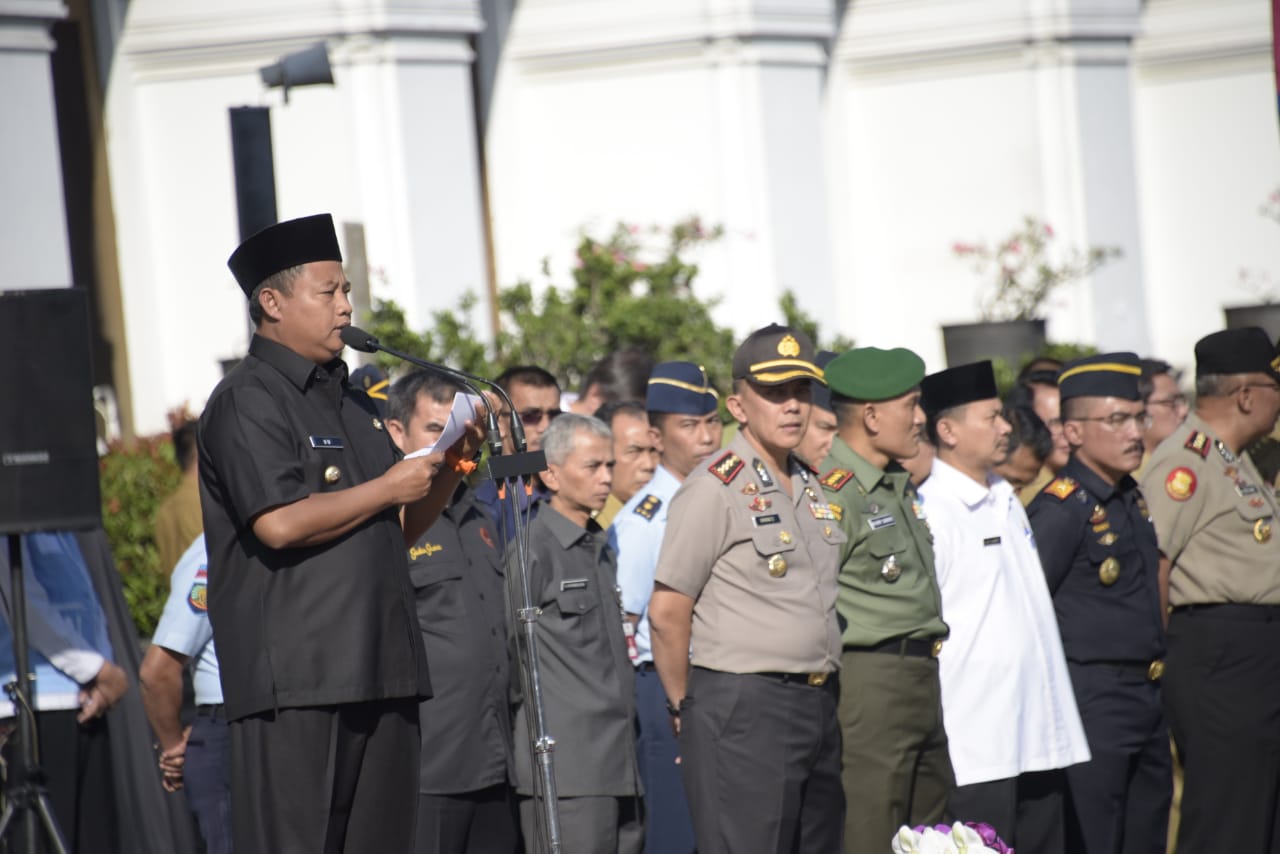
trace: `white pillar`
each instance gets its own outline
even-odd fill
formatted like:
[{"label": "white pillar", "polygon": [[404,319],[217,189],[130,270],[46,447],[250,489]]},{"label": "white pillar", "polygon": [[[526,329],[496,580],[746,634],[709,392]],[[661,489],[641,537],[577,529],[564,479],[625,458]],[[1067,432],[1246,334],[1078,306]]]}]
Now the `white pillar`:
[{"label": "white pillar", "polygon": [[66,17],[67,9],[60,0],[0,0],[0,103],[0,126],[0,198],[5,202],[0,218],[0,256],[5,259],[5,287],[18,289],[72,286],[58,134],[50,60],[54,44],[49,31],[53,22]]}]

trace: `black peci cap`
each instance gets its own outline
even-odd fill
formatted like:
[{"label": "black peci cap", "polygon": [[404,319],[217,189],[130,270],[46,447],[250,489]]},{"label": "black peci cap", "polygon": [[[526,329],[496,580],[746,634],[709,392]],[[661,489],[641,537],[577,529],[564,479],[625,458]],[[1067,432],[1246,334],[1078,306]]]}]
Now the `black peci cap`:
[{"label": "black peci cap", "polygon": [[247,297],[266,279],[277,272],[308,263],[322,261],[343,262],[331,214],[325,213],[286,221],[267,227],[244,240],[228,259],[228,266]]},{"label": "black peci cap", "polygon": [[999,396],[992,363],[988,360],[953,367],[927,376],[921,380],[921,406],[929,417],[945,410],[977,401],[993,399]]},{"label": "black peci cap", "polygon": [[1134,401],[1141,400],[1138,381],[1142,371],[1139,357],[1130,351],[1095,355],[1072,361],[1066,364],[1057,379],[1062,401],[1077,397],[1115,397]]},{"label": "black peci cap", "polygon": [[1196,366],[1196,377],[1251,373],[1265,373],[1280,381],[1280,358],[1266,332],[1261,327],[1246,327],[1223,330],[1213,333],[1201,339],[1195,344]]}]

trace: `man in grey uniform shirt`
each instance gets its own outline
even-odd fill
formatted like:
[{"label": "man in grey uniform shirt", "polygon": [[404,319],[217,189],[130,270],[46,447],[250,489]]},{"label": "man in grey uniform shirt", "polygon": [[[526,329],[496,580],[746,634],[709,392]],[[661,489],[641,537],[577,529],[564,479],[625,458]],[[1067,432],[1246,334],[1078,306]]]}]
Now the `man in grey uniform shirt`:
[{"label": "man in grey uniform shirt", "polygon": [[734,392],[725,402],[740,427],[726,452],[694,470],[673,498],[657,568],[650,615],[655,661],[680,738],[683,771],[699,854],[752,854],[756,852],[839,852],[844,816],[837,700],[840,639],[836,613],[838,547],[844,540],[815,474],[791,453],[804,435],[810,412],[810,380],[822,380],[812,345],[801,332],[775,325],[754,332],[739,348],[733,360]]},{"label": "man in grey uniform shirt", "polygon": [[[641,854],[644,835],[635,747],[635,675],[627,654],[615,556],[591,513],[603,507],[612,487],[612,438],[608,427],[596,418],[564,413],[554,421],[542,438],[548,468],[540,475],[552,498],[528,527],[529,589],[541,614],[536,625],[543,702],[548,733],[556,742],[553,757],[563,852]],[[527,850],[537,851],[541,832],[540,804],[533,798],[536,774],[527,737],[529,709],[517,690],[515,772],[521,823]],[[527,653],[521,636],[514,630],[522,663]],[[509,549],[507,567],[511,572],[515,553]]]}]

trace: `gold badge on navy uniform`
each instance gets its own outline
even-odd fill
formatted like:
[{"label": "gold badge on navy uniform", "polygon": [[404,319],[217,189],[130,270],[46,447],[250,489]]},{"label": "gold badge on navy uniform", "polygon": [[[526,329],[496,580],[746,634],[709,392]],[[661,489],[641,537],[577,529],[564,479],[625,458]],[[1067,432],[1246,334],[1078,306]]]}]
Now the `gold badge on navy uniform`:
[{"label": "gold badge on navy uniform", "polygon": [[1111,586],[1118,580],[1120,573],[1120,562],[1114,557],[1107,557],[1101,564],[1099,568],[1099,580],[1105,586]]},{"label": "gold badge on navy uniform", "polygon": [[330,465],[324,469],[323,477],[326,483],[331,484],[337,483],[341,477],[341,470],[336,466]]}]

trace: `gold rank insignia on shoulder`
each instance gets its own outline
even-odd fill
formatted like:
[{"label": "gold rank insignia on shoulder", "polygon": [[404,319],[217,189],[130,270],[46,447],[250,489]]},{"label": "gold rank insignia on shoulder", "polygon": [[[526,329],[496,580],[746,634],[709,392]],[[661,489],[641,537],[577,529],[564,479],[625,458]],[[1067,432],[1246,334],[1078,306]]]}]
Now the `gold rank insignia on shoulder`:
[{"label": "gold rank insignia on shoulder", "polygon": [[1255,522],[1253,529],[1253,535],[1255,540],[1259,543],[1268,543],[1272,536],[1272,527],[1266,519],[1260,519]]},{"label": "gold rank insignia on shoulder", "polygon": [[736,453],[728,452],[709,465],[708,470],[726,485],[733,481],[746,464]]},{"label": "gold rank insignia on shoulder", "polygon": [[801,351],[800,345],[794,336],[787,334],[778,342],[777,351],[778,355],[788,358],[794,358],[800,355]]},{"label": "gold rank insignia on shoulder", "polygon": [[781,555],[775,554],[770,557],[767,565],[770,576],[777,578],[781,578],[786,574],[787,568],[787,562]]},{"label": "gold rank insignia on shoulder", "polygon": [[1043,491],[1046,493],[1054,496],[1061,500],[1065,500],[1079,488],[1079,484],[1071,478],[1067,477],[1060,477],[1048,484]]},{"label": "gold rank insignia on shoulder", "polygon": [[331,465],[326,467],[323,473],[323,477],[326,483],[331,484],[337,483],[341,477],[341,471],[337,466]]},{"label": "gold rank insignia on shoulder", "polygon": [[645,496],[639,504],[635,507],[633,512],[638,515],[647,520],[652,520],[656,511],[662,506],[662,500],[655,495],[650,494]]},{"label": "gold rank insignia on shoulder", "polygon": [[1192,431],[1183,447],[1199,455],[1202,459],[1207,457],[1210,451],[1211,445],[1209,438],[1206,434],[1198,431]]},{"label": "gold rank insignia on shoulder", "polygon": [[1121,568],[1118,559],[1111,557],[1107,557],[1101,564],[1098,572],[1100,582],[1105,586],[1113,586],[1119,577]]},{"label": "gold rank insignia on shoulder", "polygon": [[821,477],[821,483],[826,487],[838,491],[854,477],[853,472],[838,468],[834,468]]}]

